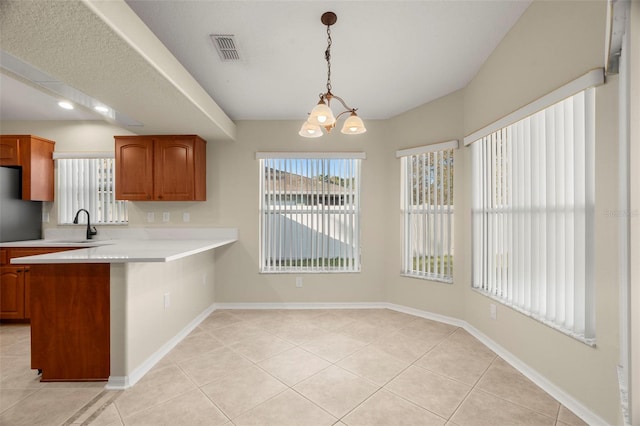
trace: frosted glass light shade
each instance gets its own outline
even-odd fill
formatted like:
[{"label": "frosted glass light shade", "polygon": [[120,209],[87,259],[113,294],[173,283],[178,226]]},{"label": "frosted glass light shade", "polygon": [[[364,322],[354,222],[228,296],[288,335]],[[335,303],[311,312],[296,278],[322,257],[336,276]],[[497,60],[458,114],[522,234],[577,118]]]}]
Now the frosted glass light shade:
[{"label": "frosted glass light shade", "polygon": [[366,129],[362,120],[356,114],[352,112],[352,114],[346,119],[340,133],[347,134],[358,134],[365,133]]},{"label": "frosted glass light shade", "polygon": [[307,122],[303,123],[298,135],[308,138],[314,138],[321,137],[323,133],[322,132],[321,127],[316,125],[312,124],[307,121]]},{"label": "frosted glass light shade", "polygon": [[321,100],[313,109],[309,115],[308,122],[314,125],[319,126],[330,126],[334,124],[336,120],[330,108]]}]

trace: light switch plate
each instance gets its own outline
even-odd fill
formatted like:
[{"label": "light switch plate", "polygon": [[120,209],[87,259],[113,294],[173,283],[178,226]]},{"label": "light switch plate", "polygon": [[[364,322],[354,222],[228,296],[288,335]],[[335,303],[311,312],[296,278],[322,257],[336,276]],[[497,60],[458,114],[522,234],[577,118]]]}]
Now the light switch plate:
[{"label": "light switch plate", "polygon": [[186,222],[190,222],[190,214],[188,212],[184,212],[183,215],[183,222],[188,223]]},{"label": "light switch plate", "polygon": [[153,223],[155,219],[155,217],[154,212],[147,212],[147,222],[149,223]]},{"label": "light switch plate", "polygon": [[162,218],[163,222],[169,222],[170,220],[170,213],[168,212],[163,212],[163,214]]}]

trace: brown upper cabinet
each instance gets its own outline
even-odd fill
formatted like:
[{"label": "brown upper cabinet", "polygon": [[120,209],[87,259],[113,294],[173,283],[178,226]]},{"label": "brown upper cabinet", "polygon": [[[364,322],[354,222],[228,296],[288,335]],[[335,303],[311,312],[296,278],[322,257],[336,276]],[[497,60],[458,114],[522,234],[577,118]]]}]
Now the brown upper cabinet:
[{"label": "brown upper cabinet", "polygon": [[34,201],[54,201],[54,167],[53,154],[55,142],[40,137],[29,135],[0,135],[0,166],[13,166],[22,168],[22,199]]},{"label": "brown upper cabinet", "polygon": [[206,201],[206,141],[195,135],[157,135],[153,136],[115,136],[116,178],[116,199],[136,201]]}]

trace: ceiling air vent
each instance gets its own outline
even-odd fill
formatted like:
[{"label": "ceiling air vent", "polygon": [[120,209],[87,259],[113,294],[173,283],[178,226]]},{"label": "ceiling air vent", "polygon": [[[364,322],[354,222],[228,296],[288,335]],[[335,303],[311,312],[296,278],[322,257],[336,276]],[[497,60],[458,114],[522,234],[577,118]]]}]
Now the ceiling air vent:
[{"label": "ceiling air vent", "polygon": [[218,53],[222,61],[239,61],[240,59],[234,35],[226,35],[212,34],[211,37]]}]

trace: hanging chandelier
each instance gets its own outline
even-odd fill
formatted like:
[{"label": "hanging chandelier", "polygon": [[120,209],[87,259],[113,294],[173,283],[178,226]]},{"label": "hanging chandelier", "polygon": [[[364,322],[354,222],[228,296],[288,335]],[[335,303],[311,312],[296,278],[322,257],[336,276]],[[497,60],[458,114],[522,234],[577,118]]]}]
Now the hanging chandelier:
[{"label": "hanging chandelier", "polygon": [[[330,28],[337,20],[336,14],[332,12],[325,12],[321,18],[321,22],[327,26],[327,47],[325,51],[325,57],[327,64],[327,75],[326,92],[319,95],[320,99],[318,103],[311,112],[307,120],[302,126],[298,135],[309,138],[315,138],[323,135],[322,128],[328,133],[336,126],[337,119],[346,114],[349,114],[345,121],[341,130],[342,134],[360,134],[366,132],[364,124],[360,117],[356,114],[357,108],[351,108],[347,106],[343,99],[335,95],[331,91],[331,49],[332,41]],[[345,110],[334,116],[330,107],[332,98],[338,100]]]}]

